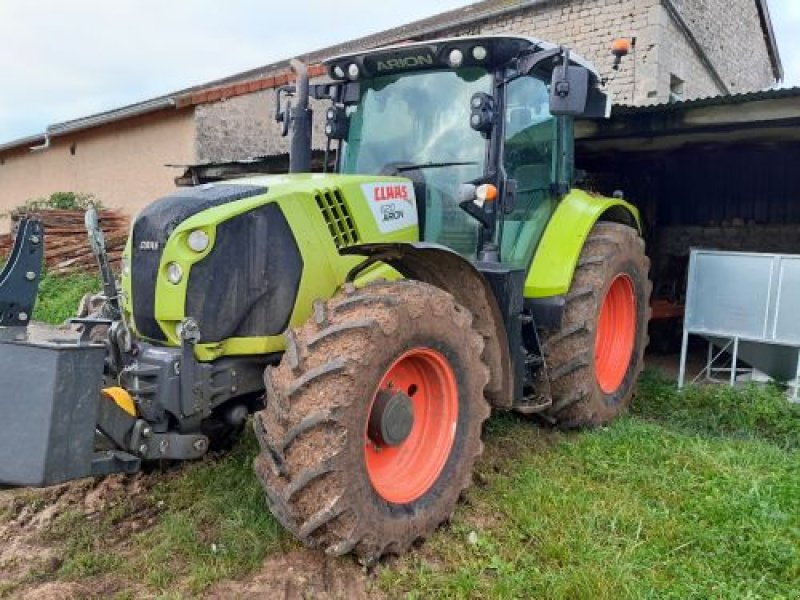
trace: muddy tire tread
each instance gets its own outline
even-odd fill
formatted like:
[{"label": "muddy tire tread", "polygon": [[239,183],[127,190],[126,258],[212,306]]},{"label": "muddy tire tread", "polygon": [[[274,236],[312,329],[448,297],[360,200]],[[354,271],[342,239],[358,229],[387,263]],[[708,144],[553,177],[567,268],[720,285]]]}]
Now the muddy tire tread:
[{"label": "muddy tire tread", "polygon": [[417,281],[372,283],[360,289],[349,288],[325,302],[315,302],[309,322],[289,333],[288,341],[294,348],[278,367],[269,367],[265,373],[266,407],[255,415],[255,430],[262,452],[253,464],[266,492],[267,504],[281,524],[307,545],[319,548],[333,556],[353,551],[362,562],[371,563],[387,552],[400,552],[426,536],[452,513],[455,503],[435,522],[409,527],[405,534],[377,540],[361,506],[354,505],[351,476],[357,465],[350,464],[345,450],[349,434],[347,416],[355,395],[343,392],[365,387],[361,374],[370,363],[370,353],[363,350],[366,344],[389,343],[399,325],[436,315],[457,324],[455,334],[475,355],[473,369],[481,383],[474,413],[479,440],[466,450],[472,454],[463,461],[467,467],[451,484],[457,488],[456,498],[471,482],[472,465],[484,448],[479,439],[481,425],[489,414],[489,407],[482,393],[490,377],[482,356],[484,340],[471,326],[472,316],[445,291]]},{"label": "muddy tire tread", "polygon": [[[635,263],[644,277],[643,289],[646,321],[650,317],[649,298],[652,286],[648,278],[649,260],[644,252],[644,243],[636,230],[620,223],[602,222],[596,224],[586,241],[575,270],[572,283],[565,297],[566,302],[562,327],[557,331],[542,331],[540,335],[550,378],[553,402],[544,415],[548,421],[566,429],[604,425],[628,407],[632,393],[632,389],[614,410],[601,405],[594,381],[593,361],[594,357],[594,330],[602,292],[602,284],[608,264],[621,257]],[[642,367],[642,356],[647,342],[646,323],[638,332],[642,339],[635,362],[633,380],[637,377]]]}]

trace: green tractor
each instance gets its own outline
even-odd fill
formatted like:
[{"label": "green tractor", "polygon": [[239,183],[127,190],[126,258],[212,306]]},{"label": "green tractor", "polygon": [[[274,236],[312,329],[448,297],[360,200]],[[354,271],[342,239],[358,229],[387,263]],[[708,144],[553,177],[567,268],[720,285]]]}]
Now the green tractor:
[{"label": "green tractor", "polygon": [[[230,179],[183,189],[152,203],[135,219],[124,255],[120,286],[109,268],[95,214],[88,212],[87,224],[104,279],[103,309],[83,319],[81,339],[39,338],[27,327],[37,288],[45,233],[35,219],[20,223],[14,253],[0,276],[0,392],[0,484],[42,487],[83,476],[137,471],[145,461],[196,459],[243,428],[251,412],[261,451],[254,461],[271,512],[300,540],[335,556],[352,552],[365,561],[404,551],[450,517],[482,450],[481,429],[492,408],[534,415],[564,429],[607,424],[629,405],[647,341],[650,281],[637,209],[620,198],[603,197],[574,188],[573,119],[607,115],[609,102],[592,67],[566,48],[519,36],[481,36],[418,42],[341,56],[327,61],[330,82],[310,86],[303,64],[295,62],[296,84],[277,90],[277,118],[291,138],[290,174]],[[326,107],[323,173],[311,173],[312,100]]]}]

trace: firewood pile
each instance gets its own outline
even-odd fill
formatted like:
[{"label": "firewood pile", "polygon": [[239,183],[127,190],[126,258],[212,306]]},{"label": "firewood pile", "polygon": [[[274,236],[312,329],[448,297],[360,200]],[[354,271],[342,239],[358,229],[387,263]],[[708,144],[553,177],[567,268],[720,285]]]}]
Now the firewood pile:
[{"label": "firewood pile", "polygon": [[[44,225],[45,249],[45,260],[49,273],[60,274],[68,274],[84,271],[90,271],[96,268],[96,261],[91,251],[84,223],[84,212],[79,210],[44,210],[36,214]],[[119,270],[119,264],[127,238],[129,226],[129,217],[117,211],[104,209],[99,212],[100,222],[105,238],[108,257],[115,270]],[[0,256],[9,256],[13,243],[13,235],[0,235]],[[14,216],[12,220],[17,221],[20,216]]]}]

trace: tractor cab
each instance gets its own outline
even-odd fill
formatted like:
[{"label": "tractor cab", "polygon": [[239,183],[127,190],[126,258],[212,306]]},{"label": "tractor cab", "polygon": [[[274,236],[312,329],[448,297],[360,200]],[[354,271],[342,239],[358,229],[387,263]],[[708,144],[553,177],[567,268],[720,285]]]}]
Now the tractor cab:
[{"label": "tractor cab", "polygon": [[574,115],[601,116],[607,111],[607,98],[598,88],[598,75],[590,65],[567,50],[544,41],[520,37],[492,36],[459,38],[409,44],[335,58],[326,63],[334,86],[316,86],[315,96],[328,96],[334,103],[327,113],[328,152],[333,154],[332,168],[343,174],[397,175],[411,179],[414,184],[422,240],[448,246],[466,258],[498,260],[511,267],[527,267],[559,197],[569,190],[573,179],[572,122]]}]

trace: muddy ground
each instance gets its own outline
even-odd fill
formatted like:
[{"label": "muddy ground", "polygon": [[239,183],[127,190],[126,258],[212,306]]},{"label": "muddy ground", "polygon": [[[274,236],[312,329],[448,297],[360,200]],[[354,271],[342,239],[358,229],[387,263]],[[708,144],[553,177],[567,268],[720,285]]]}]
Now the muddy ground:
[{"label": "muddy ground", "polygon": [[[121,498],[134,499],[135,509],[116,524],[109,551],[124,555],[129,552],[127,538],[132,533],[147,530],[158,518],[160,507],[149,499],[149,490],[164,474],[140,474],[133,476],[111,476],[99,481],[85,480],[42,490],[5,490],[0,492],[0,597],[42,600],[123,597],[153,597],[153,590],[124,576],[101,576],[78,581],[62,581],[58,572],[65,558],[65,543],[51,529],[58,519],[68,513],[79,513],[92,521],[113,510]],[[222,599],[275,598],[281,599],[310,598],[351,599],[380,597],[374,586],[374,576],[350,558],[332,559],[314,551],[298,548],[285,553],[276,553],[267,557],[260,568],[242,580],[227,581],[214,585],[203,593],[201,597]],[[174,591],[178,596],[189,595],[178,588]]]}]

